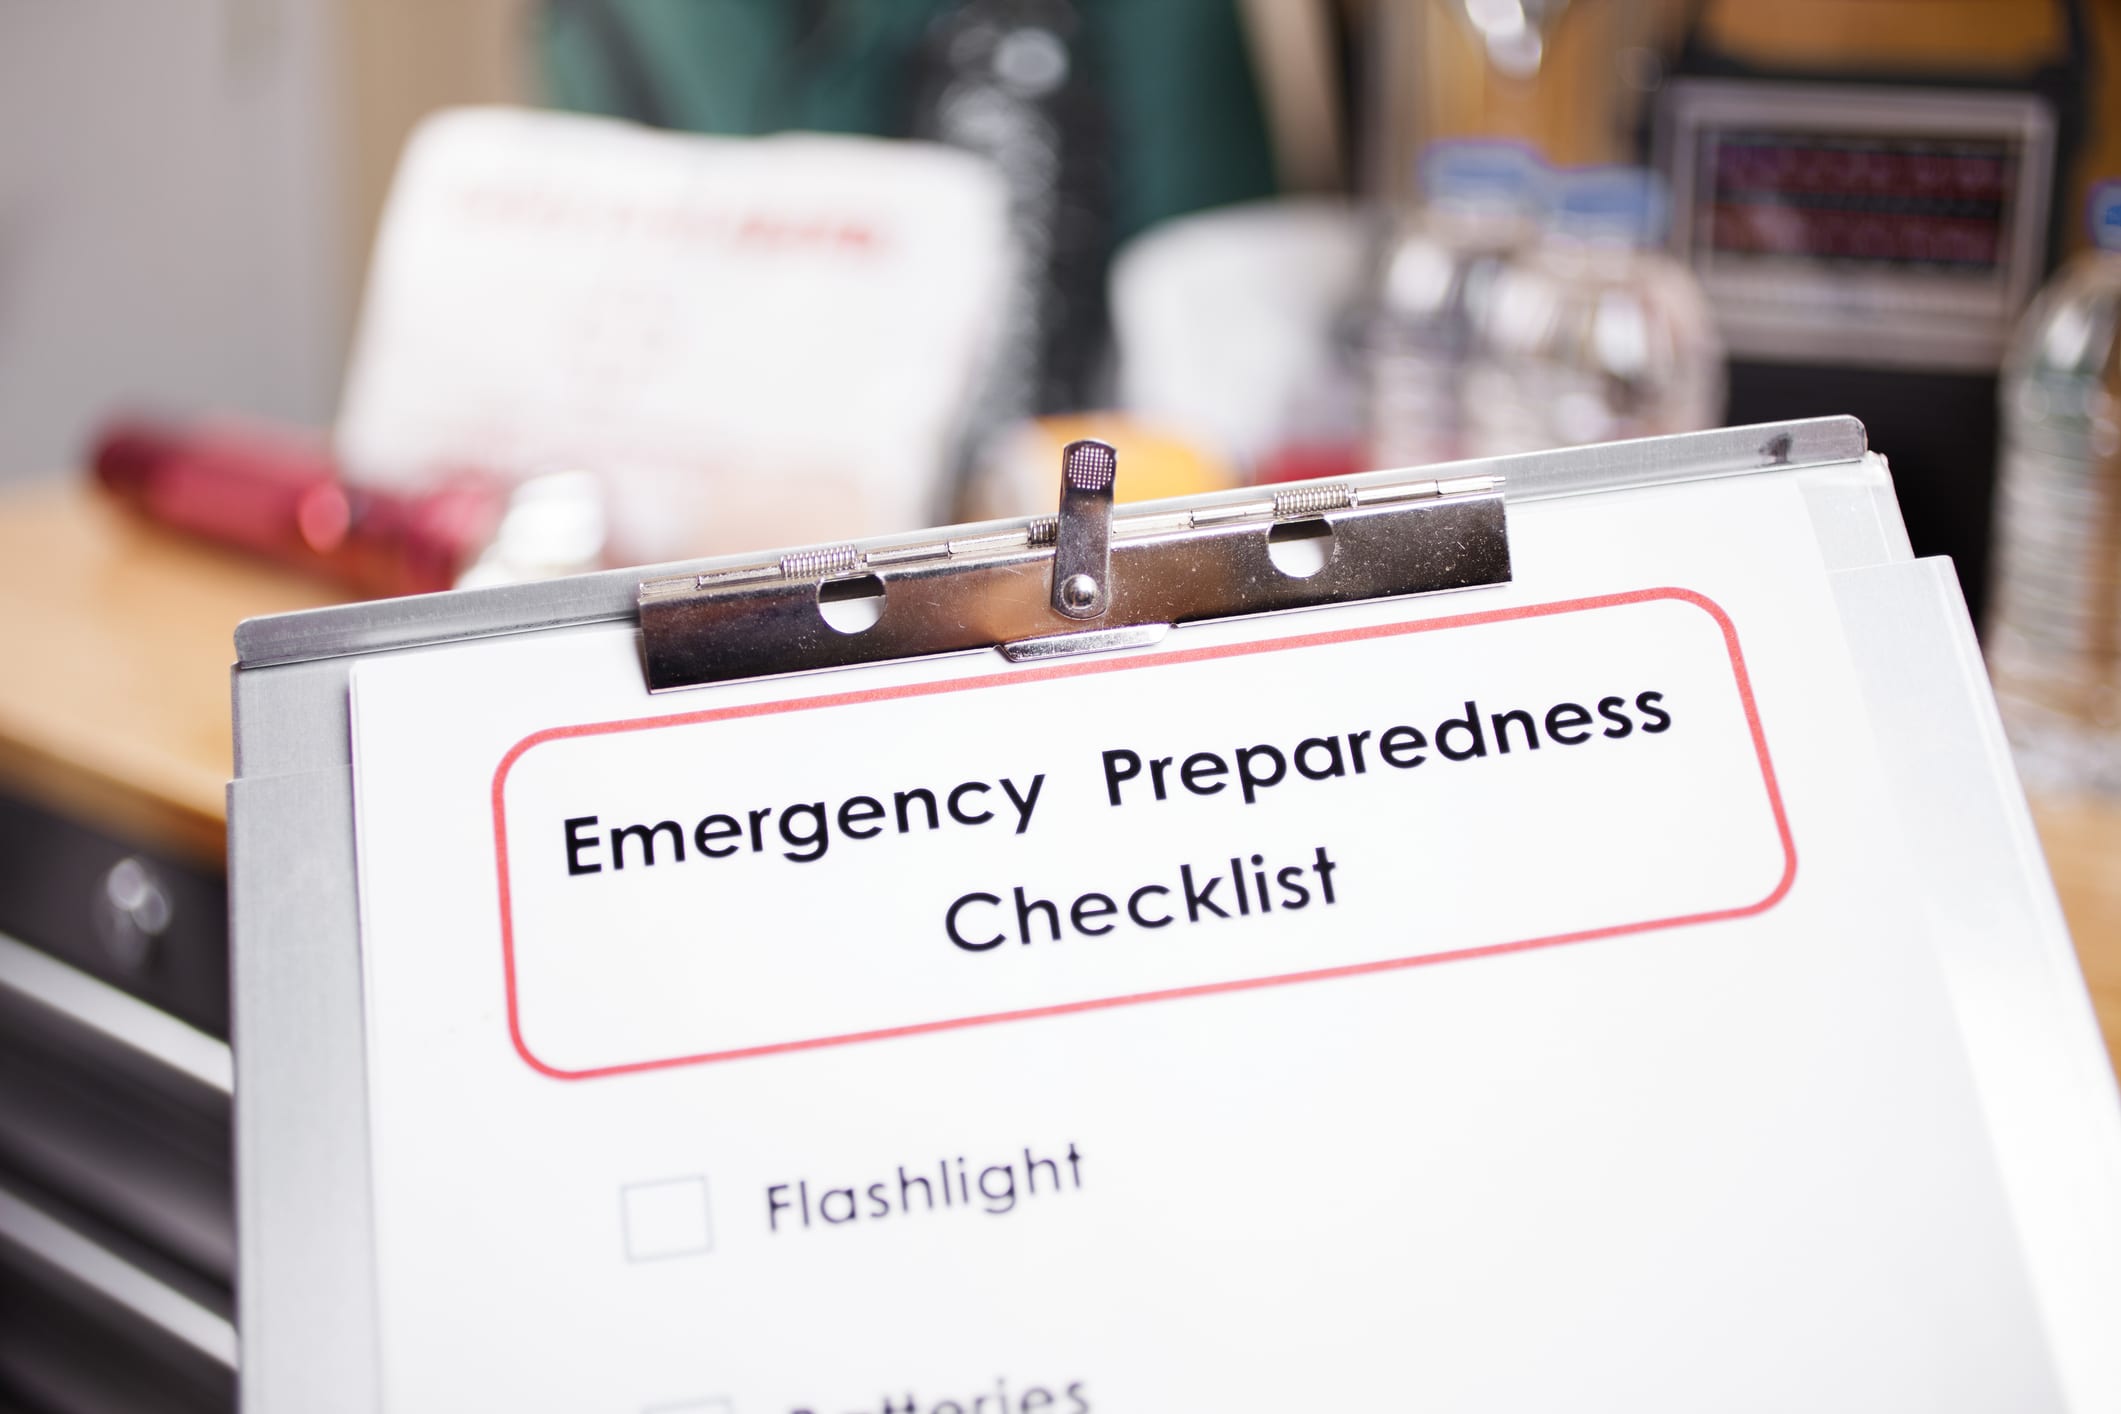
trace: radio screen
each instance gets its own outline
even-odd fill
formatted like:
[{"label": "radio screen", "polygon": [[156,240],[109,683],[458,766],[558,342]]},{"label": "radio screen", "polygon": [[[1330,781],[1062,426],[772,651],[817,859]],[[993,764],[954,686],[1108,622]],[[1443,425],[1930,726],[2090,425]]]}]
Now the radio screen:
[{"label": "radio screen", "polygon": [[1706,246],[1718,256],[1781,257],[1982,275],[1995,274],[2007,259],[2011,194],[2018,179],[2022,145],[2013,140],[1866,137],[1846,138],[1757,130],[1705,134],[1701,188],[1707,195]]}]

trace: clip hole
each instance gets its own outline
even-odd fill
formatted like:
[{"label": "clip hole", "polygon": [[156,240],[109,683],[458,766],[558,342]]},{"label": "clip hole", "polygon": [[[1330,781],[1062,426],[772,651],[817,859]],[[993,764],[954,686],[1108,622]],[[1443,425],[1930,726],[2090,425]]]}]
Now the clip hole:
[{"label": "clip hole", "polygon": [[1278,570],[1290,578],[1307,579],[1319,573],[1331,558],[1334,547],[1332,527],[1325,519],[1315,518],[1275,524],[1267,536],[1269,557]]},{"label": "clip hole", "polygon": [[880,577],[872,574],[821,582],[818,588],[818,607],[821,616],[829,627],[842,634],[853,635],[867,630],[879,620],[884,607],[885,587]]}]

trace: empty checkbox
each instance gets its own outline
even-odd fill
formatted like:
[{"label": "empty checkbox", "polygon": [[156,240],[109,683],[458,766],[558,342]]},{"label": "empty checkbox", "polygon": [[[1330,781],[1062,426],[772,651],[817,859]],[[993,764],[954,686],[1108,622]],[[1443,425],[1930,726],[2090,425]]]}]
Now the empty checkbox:
[{"label": "empty checkbox", "polygon": [[626,1257],[631,1261],[645,1261],[709,1253],[713,1247],[706,1179],[696,1176],[629,1185],[622,1190],[622,1211]]}]

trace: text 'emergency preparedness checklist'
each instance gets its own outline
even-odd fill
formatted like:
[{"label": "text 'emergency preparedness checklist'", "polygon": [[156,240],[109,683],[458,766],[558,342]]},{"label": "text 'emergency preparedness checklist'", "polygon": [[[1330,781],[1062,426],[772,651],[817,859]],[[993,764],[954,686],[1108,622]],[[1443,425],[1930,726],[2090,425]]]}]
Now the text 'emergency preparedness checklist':
[{"label": "text 'emergency preparedness checklist'", "polygon": [[[1657,590],[984,676],[804,696],[532,733],[508,752],[493,775],[493,824],[512,1039],[525,1062],[554,1077],[589,1078],[1354,975],[1745,915],[1770,908],[1790,886],[1797,861],[1738,637],[1721,607],[1691,590]],[[1300,683],[1300,691],[1261,694],[1261,677]]]}]

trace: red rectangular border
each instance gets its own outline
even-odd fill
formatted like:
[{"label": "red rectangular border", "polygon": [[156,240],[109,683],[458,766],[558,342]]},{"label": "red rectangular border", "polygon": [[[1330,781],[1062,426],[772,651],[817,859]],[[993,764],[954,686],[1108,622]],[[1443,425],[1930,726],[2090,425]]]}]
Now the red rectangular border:
[{"label": "red rectangular border", "polygon": [[[1485,957],[1760,914],[1779,903],[1790,891],[1798,867],[1794,842],[1735,626],[1720,605],[1696,591],[1665,587],[1539,605],[1125,658],[1070,662],[980,677],[848,692],[654,717],[544,729],[524,738],[506,753],[496,770],[491,788],[508,1022],[512,1044],[527,1065],[553,1079],[580,1080],[1137,1004],[1336,978]],[[1738,907],[1422,955],[1078,1001],[685,1056],[569,1071],[548,1065],[532,1053],[522,1035],[518,1009],[504,796],[509,771],[529,750],[545,742],[898,699],[923,697],[1383,638],[1657,601],[1688,603],[1708,613],[1722,632],[1785,857],[1785,868],[1776,886],[1759,901]]]}]

